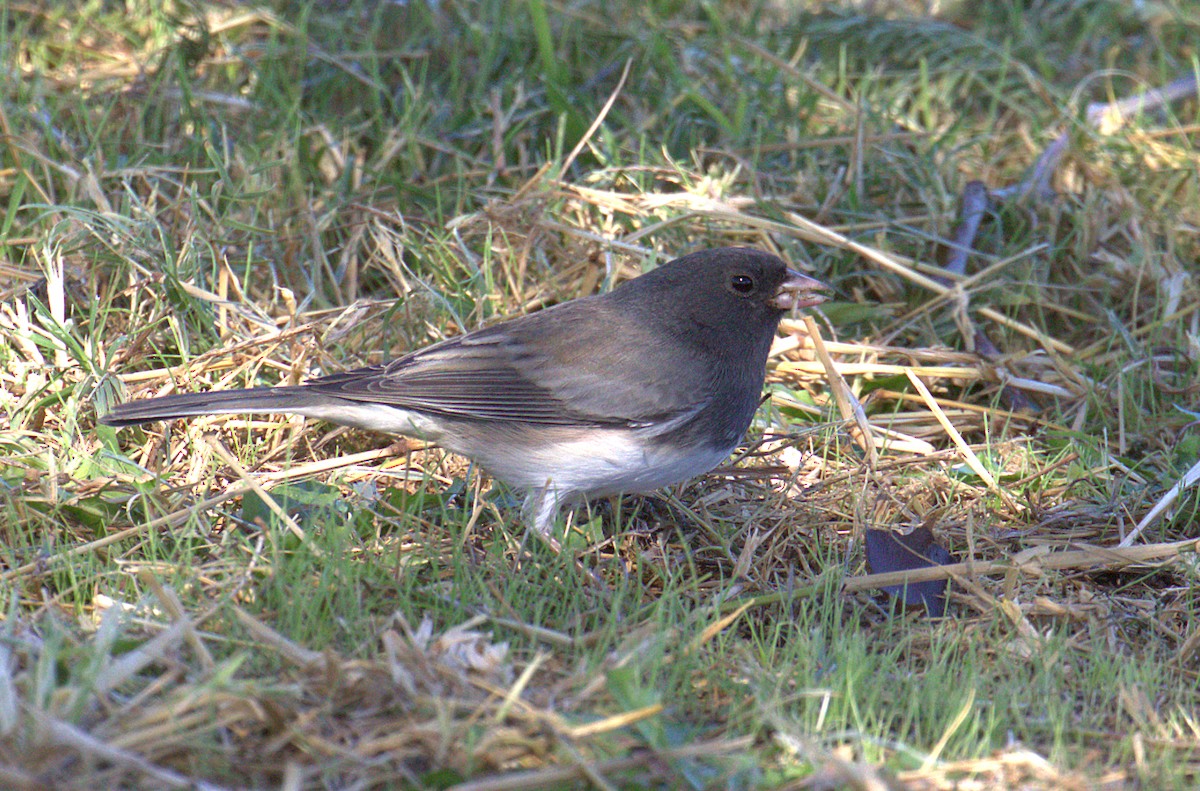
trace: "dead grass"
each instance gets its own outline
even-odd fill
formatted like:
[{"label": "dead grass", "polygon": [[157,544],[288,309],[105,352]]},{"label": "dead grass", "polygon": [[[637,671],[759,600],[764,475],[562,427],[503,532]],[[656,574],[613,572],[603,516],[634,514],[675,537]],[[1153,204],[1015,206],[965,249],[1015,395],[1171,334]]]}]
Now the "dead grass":
[{"label": "dead grass", "polygon": [[[897,2],[874,17],[828,8],[511,4],[71,5],[26,2],[1,11],[11,79],[0,103],[0,358],[0,784],[9,787],[461,787],[1068,788],[1191,787],[1198,773],[1196,475],[1200,314],[1194,25],[1157,7],[1131,11],[1118,4],[994,5],[971,20],[930,19]],[[835,285],[840,295],[810,322],[786,321],[769,368],[768,395],[744,453],[711,475],[667,494],[576,511],[563,557],[527,541],[512,504],[464,461],[427,446],[289,419],[205,419],[117,434],[93,421],[115,399],[282,382],[381,359],[502,318],[605,288],[685,250],[730,243],[770,248]],[[958,563],[909,573],[907,580],[951,578],[949,617],[937,623],[894,613],[877,589],[900,579],[863,573],[862,531],[930,526]],[[971,180],[987,185],[988,205],[977,227],[958,204]]]}]

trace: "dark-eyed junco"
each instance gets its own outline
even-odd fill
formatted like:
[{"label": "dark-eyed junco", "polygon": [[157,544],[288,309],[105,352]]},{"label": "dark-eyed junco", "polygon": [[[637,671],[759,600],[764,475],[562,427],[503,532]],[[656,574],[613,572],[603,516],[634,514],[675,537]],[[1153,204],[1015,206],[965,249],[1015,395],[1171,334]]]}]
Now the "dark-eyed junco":
[{"label": "dark-eyed junco", "polygon": [[418,437],[474,459],[496,478],[527,494],[525,517],[554,546],[551,530],[559,506],[585,498],[650,491],[706,473],[729,456],[752,421],[764,382],[766,361],[779,320],[788,309],[819,304],[822,283],[793,271],[776,256],[750,248],[723,248],[688,254],[600,295],[581,298],[437,343],[393,361],[312,379],[300,385],[166,396],[122,404],[99,420],[113,427],[206,414],[288,412],[351,426]]}]

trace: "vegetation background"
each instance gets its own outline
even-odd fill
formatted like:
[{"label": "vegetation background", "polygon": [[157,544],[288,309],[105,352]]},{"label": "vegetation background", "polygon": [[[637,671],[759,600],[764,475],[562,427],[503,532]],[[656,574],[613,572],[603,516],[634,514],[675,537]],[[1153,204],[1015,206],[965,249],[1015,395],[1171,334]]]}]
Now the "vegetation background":
[{"label": "vegetation background", "polygon": [[[0,785],[9,788],[80,787],[840,788],[1195,788],[1200,762],[1200,610],[1196,554],[1200,337],[1197,49],[1200,7],[1195,1],[759,2],[527,0],[193,2],[17,0],[0,5],[0,487]],[[785,322],[748,450],[713,474],[670,492],[576,511],[562,556],[526,538],[510,499],[464,461],[420,445],[283,417],[207,419],[114,432],[95,417],[121,398],[291,381],[400,354],[445,336],[607,287],[688,250],[730,244],[763,246],[837,287],[838,298],[815,313],[823,351],[799,320]],[[864,531],[925,527],[962,565],[922,572],[952,580],[945,619],[897,610],[864,568]]]}]

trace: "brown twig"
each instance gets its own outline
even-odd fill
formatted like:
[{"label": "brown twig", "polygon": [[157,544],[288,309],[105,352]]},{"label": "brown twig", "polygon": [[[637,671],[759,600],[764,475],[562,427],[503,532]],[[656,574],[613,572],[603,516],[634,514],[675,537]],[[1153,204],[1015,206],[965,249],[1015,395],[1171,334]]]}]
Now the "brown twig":
[{"label": "brown twig", "polygon": [[[945,271],[960,276],[965,275],[967,260],[974,251],[973,246],[983,218],[990,205],[987,187],[982,181],[972,180],[964,186],[960,201],[959,223],[951,233],[951,241],[943,249],[946,259],[942,266]],[[950,279],[945,279],[944,283],[951,284]]]}]

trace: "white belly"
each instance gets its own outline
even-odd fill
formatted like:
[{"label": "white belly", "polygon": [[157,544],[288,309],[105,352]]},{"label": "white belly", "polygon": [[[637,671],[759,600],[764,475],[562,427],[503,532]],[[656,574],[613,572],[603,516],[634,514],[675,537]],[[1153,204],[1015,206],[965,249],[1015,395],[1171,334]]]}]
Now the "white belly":
[{"label": "white belly", "polygon": [[705,449],[684,453],[668,445],[639,442],[635,433],[625,430],[594,431],[590,437],[579,437],[580,431],[549,428],[533,429],[533,436],[523,430],[490,423],[487,441],[468,426],[445,427],[435,418],[415,412],[377,404],[364,403],[296,409],[300,414],[341,424],[407,435],[433,441],[479,462],[491,475],[520,490],[551,490],[558,501],[565,502],[584,497],[601,497],[615,494],[647,492],[687,480],[707,472],[726,459],[734,447]]},{"label": "white belly", "polygon": [[614,494],[647,492],[687,480],[709,471],[728,457],[732,448],[711,449],[684,454],[668,446],[654,445],[645,447],[627,432],[610,431],[593,438],[562,440],[538,449],[507,447],[474,454],[492,474],[514,487],[528,490],[548,488],[556,492],[561,502],[584,497],[601,497]]}]

